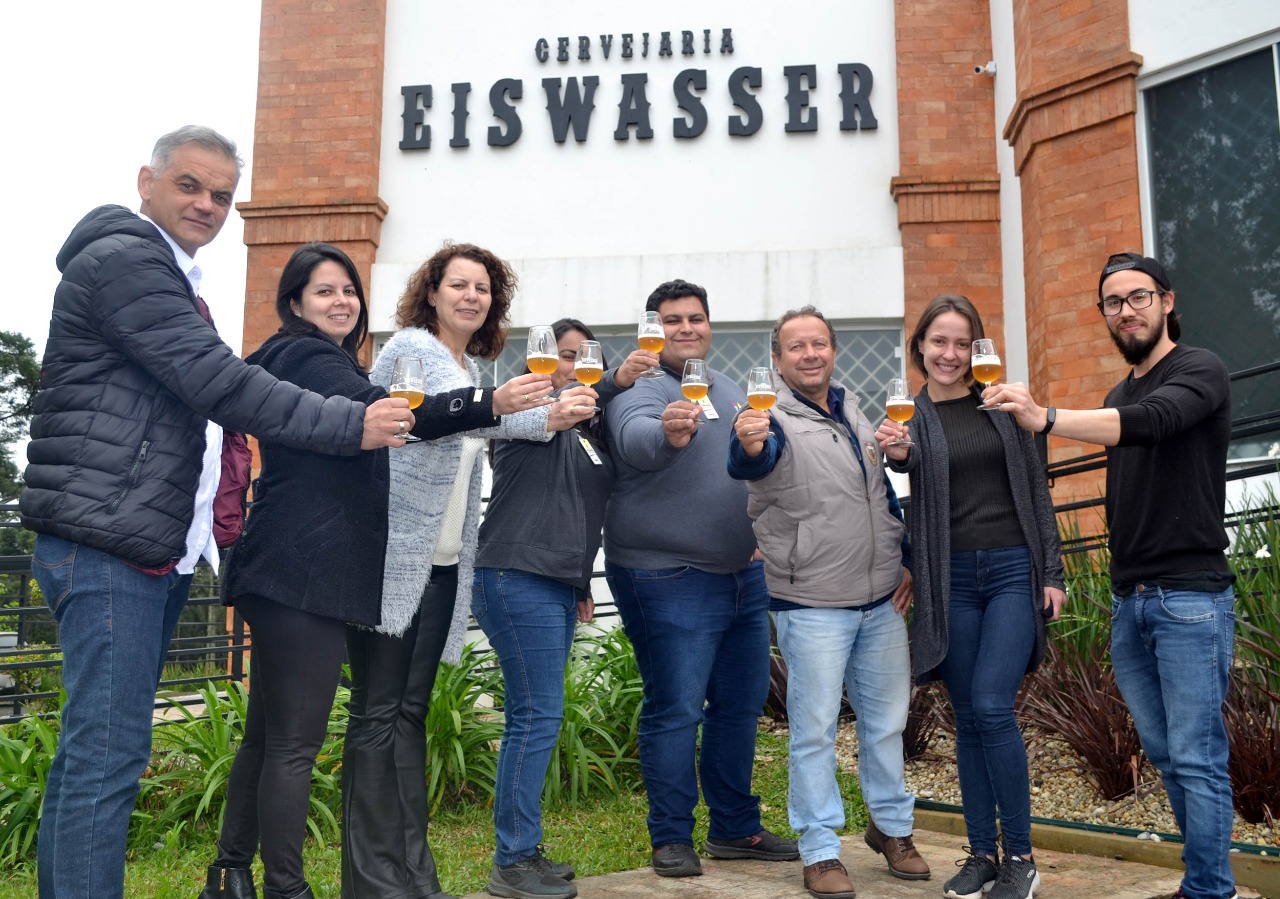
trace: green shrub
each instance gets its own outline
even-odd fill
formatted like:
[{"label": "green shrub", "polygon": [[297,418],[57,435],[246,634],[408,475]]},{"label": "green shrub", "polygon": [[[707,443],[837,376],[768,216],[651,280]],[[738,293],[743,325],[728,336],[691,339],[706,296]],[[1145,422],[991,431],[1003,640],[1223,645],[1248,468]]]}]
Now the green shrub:
[{"label": "green shrub", "polygon": [[543,789],[543,802],[566,800],[573,803],[591,796],[608,795],[637,788],[641,782],[638,757],[638,725],[643,691],[642,682],[632,648],[621,627],[575,642],[566,674],[564,719]]},{"label": "green shrub", "polygon": [[458,665],[442,663],[437,674],[426,724],[428,800],[433,814],[445,803],[455,802],[469,796],[491,801],[495,790],[498,752],[503,726],[501,715],[492,710],[502,702],[503,685],[496,654],[493,650],[480,652],[468,644]]},{"label": "green shrub", "polygon": [[50,765],[57,744],[58,718],[29,717],[13,725],[0,729],[0,868],[10,868],[20,859],[33,855],[39,824],[41,804]]}]

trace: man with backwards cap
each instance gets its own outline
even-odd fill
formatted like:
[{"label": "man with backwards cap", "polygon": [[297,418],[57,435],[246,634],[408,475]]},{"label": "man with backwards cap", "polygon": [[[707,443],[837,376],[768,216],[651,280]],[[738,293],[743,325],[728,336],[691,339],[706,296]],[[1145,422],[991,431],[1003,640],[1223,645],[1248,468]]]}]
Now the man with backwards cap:
[{"label": "man with backwards cap", "polygon": [[1114,342],[1133,370],[1108,395],[1101,410],[1068,410],[1036,405],[1024,384],[995,385],[984,392],[986,402],[998,402],[1027,430],[1108,446],[1106,496],[1113,593],[1112,660],[1117,682],[1133,715],[1144,750],[1160,772],[1184,842],[1184,879],[1173,899],[1235,899],[1229,854],[1233,813],[1226,733],[1222,713],[1233,649],[1234,577],[1225,559],[1225,465],[1232,421],[1228,373],[1223,361],[1209,350],[1179,345],[1180,327],[1169,278],[1158,260],[1132,253],[1111,255],[1100,276],[1098,305]]}]

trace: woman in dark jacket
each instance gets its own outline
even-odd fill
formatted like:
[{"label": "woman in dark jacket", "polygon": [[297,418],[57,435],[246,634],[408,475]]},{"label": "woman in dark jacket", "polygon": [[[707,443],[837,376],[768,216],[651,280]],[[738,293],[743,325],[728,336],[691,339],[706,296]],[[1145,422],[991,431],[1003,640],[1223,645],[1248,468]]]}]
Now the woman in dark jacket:
[{"label": "woman in dark jacket", "polygon": [[[498,761],[494,816],[497,846],[487,891],[496,896],[571,897],[577,895],[571,864],[550,862],[541,853],[541,794],[563,716],[565,671],[577,621],[592,620],[591,578],[600,544],[605,508],[615,475],[599,417],[556,434],[550,442],[503,440],[494,443],[492,495],[479,535],[471,610],[498,655],[505,683],[505,725]],[[551,380],[558,391],[574,380],[577,352],[582,341],[595,339],[587,326],[571,318],[553,324],[560,364]],[[616,370],[608,372],[596,387],[601,407],[658,362],[655,354],[637,350]]]},{"label": "woman in dark jacket", "polygon": [[[228,559],[222,587],[224,602],[235,605],[252,629],[253,644],[246,732],[231,771],[218,856],[200,899],[246,899],[255,895],[249,864],[260,845],[264,871],[264,899],[304,899],[313,895],[303,875],[302,854],[313,764],[324,738],[343,660],[347,621],[371,627],[378,625],[388,513],[388,449],[336,458],[265,442],[261,447],[263,471],[255,486],[253,508],[244,532]],[[385,389],[371,385],[357,358],[367,334],[368,311],[359,274],[349,256],[330,244],[310,243],[296,250],[282,272],[275,305],[283,327],[247,359],[278,377],[328,397],[341,396],[368,404],[386,395]],[[469,388],[427,397],[416,413],[413,434],[426,439],[494,423],[492,391]]]},{"label": "woman in dark jacket", "polygon": [[[966,297],[944,294],[929,302],[908,342],[909,358],[926,379],[910,423],[915,442],[908,446],[894,444],[908,429],[887,419],[876,434],[893,470],[909,472],[911,487],[910,533],[914,558],[913,673],[918,684],[942,677],[955,713],[958,773],[970,853],[959,873],[945,883],[943,896],[957,899],[1017,899],[1030,899],[1039,884],[1030,841],[1030,794],[1026,749],[1012,708],[1024,676],[1038,665],[1045,652],[1045,620],[1056,620],[1065,598],[1058,532],[1043,467],[1030,435],[1004,413],[981,411],[970,368],[971,344],[985,335],[977,310]],[[997,813],[1004,846],[1002,856],[997,854]]]}]

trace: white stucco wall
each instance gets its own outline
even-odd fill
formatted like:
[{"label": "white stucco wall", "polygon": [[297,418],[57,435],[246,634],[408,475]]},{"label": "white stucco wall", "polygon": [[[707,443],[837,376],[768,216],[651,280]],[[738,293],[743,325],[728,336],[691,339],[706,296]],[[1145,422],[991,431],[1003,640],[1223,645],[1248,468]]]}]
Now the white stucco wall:
[{"label": "white stucco wall", "polygon": [[1131,47],[1143,57],[1143,75],[1158,72],[1270,33],[1272,41],[1280,39],[1280,3],[1275,0],[1129,0]]},{"label": "white stucco wall", "polygon": [[[392,308],[408,273],[448,238],[478,243],[517,263],[523,286],[512,313],[517,327],[570,314],[594,324],[631,323],[654,285],[675,276],[706,284],[718,321],[765,321],[794,306],[813,301],[834,319],[902,319],[902,253],[895,208],[887,186],[898,165],[892,5],[802,0],[773,8],[715,0],[695,5],[662,0],[628,8],[571,0],[551,6],[502,1],[485,5],[483,17],[440,15],[440,6],[410,0],[389,0],[380,194],[389,204],[372,285],[374,330],[389,330]],[[587,141],[553,142],[541,80],[592,75],[600,77]],[[875,75],[871,99],[879,129],[841,132],[840,63],[865,63]],[[671,121],[679,114],[671,82],[685,68],[706,69],[708,129],[695,139],[675,139]],[[763,127],[752,137],[730,137],[727,118],[740,113],[729,98],[729,74],[741,65],[761,68]],[[487,146],[490,86],[503,77],[523,80],[523,98],[515,102],[524,128],[518,143],[502,148]],[[653,139],[614,140],[624,73],[646,73]],[[433,86],[431,149],[402,152],[402,85]],[[818,114],[818,132],[785,134],[787,82],[784,65],[816,65],[809,106]],[[470,82],[468,149],[450,148],[454,82]],[[649,57],[621,58],[621,34],[650,32]],[[696,34],[698,53],[682,57],[678,37],[686,28]],[[671,31],[676,55],[657,57],[659,34]],[[538,37],[551,43],[552,60],[540,64],[533,53]],[[591,36],[591,61],[577,61],[577,36]],[[570,62],[555,61],[557,37],[571,38]],[[734,54],[718,52],[722,28],[733,29]],[[601,56],[600,34],[614,35],[609,60]],[[712,53],[702,54],[702,29],[711,28]]]}]

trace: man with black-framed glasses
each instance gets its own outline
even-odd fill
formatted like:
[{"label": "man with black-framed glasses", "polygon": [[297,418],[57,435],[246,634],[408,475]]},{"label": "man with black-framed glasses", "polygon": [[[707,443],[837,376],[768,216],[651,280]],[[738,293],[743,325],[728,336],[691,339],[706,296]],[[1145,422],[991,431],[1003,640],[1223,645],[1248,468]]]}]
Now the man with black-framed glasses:
[{"label": "man with black-framed glasses", "polygon": [[1130,252],[1110,256],[1099,278],[1099,307],[1114,342],[1134,369],[1108,395],[1101,410],[1058,410],[1036,404],[1023,384],[995,385],[983,393],[986,403],[1000,403],[1025,429],[1108,446],[1106,499],[1113,594],[1112,661],[1118,685],[1132,713],[1144,750],[1161,775],[1184,841],[1185,876],[1174,899],[1234,899],[1235,889],[1229,854],[1233,813],[1226,732],[1222,717],[1234,639],[1234,578],[1223,553],[1229,543],[1224,525],[1226,456],[1232,427],[1228,371],[1221,359],[1208,350],[1179,345],[1180,326],[1168,277],[1159,261]]}]

